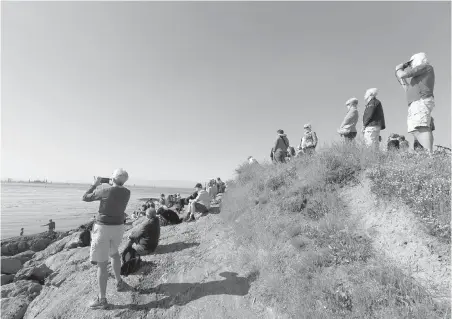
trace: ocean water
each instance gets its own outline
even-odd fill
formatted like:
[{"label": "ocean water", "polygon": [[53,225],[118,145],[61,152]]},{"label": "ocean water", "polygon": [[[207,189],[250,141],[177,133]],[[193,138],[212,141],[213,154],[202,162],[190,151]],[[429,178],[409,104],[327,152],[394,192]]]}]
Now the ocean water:
[{"label": "ocean water", "polygon": [[[77,227],[84,223],[90,221],[93,215],[97,213],[99,205],[99,201],[87,203],[82,201],[82,197],[90,185],[76,184],[55,184],[19,183],[1,183],[1,239],[20,235],[20,228],[24,227],[24,235],[32,234],[48,230],[47,226],[39,226],[47,223],[50,218],[56,223],[56,231],[66,231]],[[131,213],[141,205],[140,198],[159,197],[162,193],[166,195],[171,194],[180,193],[182,197],[190,195],[193,191],[192,189],[180,188],[166,188],[134,186],[127,186],[131,191],[131,197],[126,211],[127,215]]]}]

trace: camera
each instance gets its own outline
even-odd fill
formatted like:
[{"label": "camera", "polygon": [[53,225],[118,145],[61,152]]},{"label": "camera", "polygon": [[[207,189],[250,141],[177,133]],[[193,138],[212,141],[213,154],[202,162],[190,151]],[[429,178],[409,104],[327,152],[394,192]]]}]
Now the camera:
[{"label": "camera", "polygon": [[100,183],[103,183],[101,184],[106,183],[108,183],[106,184],[110,183],[110,178],[101,177]]},{"label": "camera", "polygon": [[411,66],[412,60],[409,61],[403,64],[402,68],[404,69],[410,66]]}]

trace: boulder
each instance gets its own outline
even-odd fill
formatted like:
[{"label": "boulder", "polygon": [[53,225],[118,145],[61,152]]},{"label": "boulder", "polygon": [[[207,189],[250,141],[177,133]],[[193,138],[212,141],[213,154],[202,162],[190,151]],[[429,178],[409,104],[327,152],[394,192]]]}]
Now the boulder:
[{"label": "boulder", "polygon": [[22,267],[22,263],[19,259],[12,257],[1,256],[1,273],[4,274],[14,274],[18,272]]},{"label": "boulder", "polygon": [[19,259],[22,263],[23,264],[29,260],[34,256],[35,252],[30,250],[19,253],[13,257]]},{"label": "boulder", "polygon": [[8,246],[9,245],[5,244],[1,246],[1,254],[2,256],[6,256],[10,255],[9,248],[8,250]]},{"label": "boulder", "polygon": [[71,234],[73,235],[67,236],[51,244],[45,249],[36,253],[33,258],[34,259],[30,260],[26,265],[23,266],[28,266],[44,260],[51,256],[56,254],[62,251],[66,246],[69,242],[73,241],[74,235],[75,234]]},{"label": "boulder", "polygon": [[29,248],[29,244],[25,240],[18,242],[18,249],[19,253],[21,253],[27,251]]},{"label": "boulder", "polygon": [[21,319],[23,318],[26,311],[30,302],[27,298],[23,297],[19,298],[13,298],[15,297],[11,298],[6,298],[1,300],[1,313],[2,319]]},{"label": "boulder", "polygon": [[49,238],[41,238],[33,242],[30,248],[32,250],[36,252],[44,250],[46,248],[51,244],[52,240]]},{"label": "boulder", "polygon": [[12,242],[6,245],[6,249],[8,250],[9,254],[9,255],[13,255],[19,253],[18,248],[18,243],[14,242]]},{"label": "boulder", "polygon": [[1,284],[2,286],[10,283],[13,282],[14,276],[16,275],[12,274],[1,274]]},{"label": "boulder", "polygon": [[1,286],[1,297],[4,298],[16,297],[20,296],[27,297],[32,294],[39,293],[42,289],[42,285],[34,281],[26,280],[22,280]]},{"label": "boulder", "polygon": [[79,239],[81,232],[74,232],[74,233],[70,235],[70,239],[68,241],[65,246],[66,249],[71,249],[75,248],[79,246],[79,243],[80,239]]},{"label": "boulder", "polygon": [[37,281],[42,284],[44,284],[44,281],[46,277],[50,275],[53,271],[44,263],[43,263],[38,266],[31,266],[22,268],[21,270],[17,272],[14,279],[15,281],[24,280],[33,280]]}]

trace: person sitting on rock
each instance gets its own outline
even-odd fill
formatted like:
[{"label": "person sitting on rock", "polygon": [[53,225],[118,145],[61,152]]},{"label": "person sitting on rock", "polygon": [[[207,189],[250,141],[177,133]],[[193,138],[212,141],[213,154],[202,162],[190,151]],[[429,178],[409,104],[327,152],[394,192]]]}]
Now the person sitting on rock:
[{"label": "person sitting on rock", "polygon": [[182,220],[177,213],[170,209],[165,209],[164,207],[160,207],[157,211],[157,218],[158,216],[160,222],[160,226],[165,226],[173,224],[178,224],[182,222]]},{"label": "person sitting on rock", "polygon": [[128,245],[133,247],[139,255],[145,255],[154,252],[158,245],[160,234],[160,222],[154,207],[150,207],[146,212],[146,220],[135,228],[132,233],[129,237],[129,241]]},{"label": "person sitting on rock", "polygon": [[187,222],[188,221],[194,221],[195,219],[194,213],[199,212],[203,214],[204,214],[208,212],[210,208],[210,205],[211,199],[208,193],[203,188],[201,183],[197,183],[199,184],[196,184],[195,188],[198,194],[196,198],[190,201],[189,211],[186,217]]},{"label": "person sitting on rock", "polygon": [[55,222],[52,221],[52,219],[50,219],[48,224],[42,225],[40,226],[47,226],[49,227],[48,231],[49,233],[53,233],[55,229]]}]

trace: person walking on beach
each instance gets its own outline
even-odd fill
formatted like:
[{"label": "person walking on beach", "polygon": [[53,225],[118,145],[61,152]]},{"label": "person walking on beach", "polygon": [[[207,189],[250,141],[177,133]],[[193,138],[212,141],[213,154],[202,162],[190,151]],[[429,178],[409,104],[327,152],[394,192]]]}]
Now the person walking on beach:
[{"label": "person walking on beach", "polygon": [[346,115],[341,124],[338,132],[342,138],[346,141],[353,141],[357,134],[356,125],[358,121],[359,117],[357,106],[358,106],[358,100],[354,97],[348,100],[345,104],[348,110]]},{"label": "person walking on beach", "polygon": [[287,155],[287,148],[290,146],[289,141],[286,135],[283,130],[279,129],[277,132],[278,136],[278,138],[276,139],[274,147],[272,148],[273,156],[273,160],[277,163],[285,163],[285,159]]},{"label": "person walking on beach", "polygon": [[379,89],[373,88],[367,90],[365,94],[364,99],[366,103],[365,110],[363,116],[363,132],[365,144],[368,146],[372,146],[375,149],[379,149],[380,137],[380,131],[385,130],[385,121],[383,109],[381,102],[376,98]]},{"label": "person walking on beach", "polygon": [[[403,63],[396,66],[396,75],[400,83],[405,91],[408,105],[407,131],[412,134],[417,141],[432,155],[433,149],[433,134],[431,128],[431,113],[435,106],[434,95],[435,75],[433,66],[428,62],[426,54],[422,52],[413,55],[409,62]],[[404,70],[410,67],[409,71]],[[408,77],[411,80],[407,81]]]},{"label": "person walking on beach", "polygon": [[100,201],[99,210],[93,227],[91,244],[90,259],[92,264],[97,264],[98,268],[97,274],[99,289],[99,295],[90,303],[89,307],[94,309],[107,307],[106,290],[109,275],[107,267],[109,256],[112,263],[112,267],[116,281],[116,287],[117,291],[124,291],[127,287],[120,275],[121,261],[118,249],[124,233],[124,213],[130,198],[130,190],[123,186],[128,179],[128,172],[120,168],[114,171],[111,178],[112,185],[108,184],[101,184],[102,177],[98,177],[83,196],[83,201],[87,202]]},{"label": "person walking on beach", "polygon": [[40,225],[43,226],[47,226],[49,227],[48,231],[49,233],[53,233],[55,229],[55,222],[52,221],[52,219],[50,219],[48,224]]},{"label": "person walking on beach", "polygon": [[136,229],[132,230],[132,233],[129,237],[129,241],[128,246],[132,246],[136,251],[141,256],[149,254],[155,251],[155,250],[158,245],[160,234],[160,223],[156,213],[155,206],[153,205],[146,210],[146,220],[137,227]]},{"label": "person walking on beach", "polygon": [[24,228],[21,228],[20,235],[21,236],[23,236],[24,230]]}]

